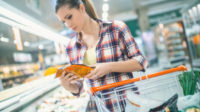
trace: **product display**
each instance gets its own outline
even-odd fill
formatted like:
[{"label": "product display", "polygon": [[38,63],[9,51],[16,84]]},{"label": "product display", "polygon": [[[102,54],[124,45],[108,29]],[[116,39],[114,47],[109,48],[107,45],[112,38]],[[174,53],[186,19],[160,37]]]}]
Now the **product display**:
[{"label": "product display", "polygon": [[21,64],[19,65],[14,65],[0,66],[0,77],[2,81],[3,87],[5,89],[7,89],[21,84],[27,82],[26,80],[31,77],[34,76],[34,73],[39,70],[39,65],[37,64]]},{"label": "product display", "polygon": [[86,93],[81,94],[81,96],[79,98],[74,96],[63,88],[59,87],[61,88],[59,88],[47,98],[42,101],[41,104],[39,104],[36,108],[37,112],[65,112],[63,111],[68,112],[85,112],[86,106],[87,106],[87,102],[89,99],[89,98]]},{"label": "product display", "polygon": [[200,71],[200,17],[199,19],[200,15],[200,5],[198,4],[194,4],[189,7],[185,9],[184,10],[182,16],[183,14],[183,20],[185,29],[185,33],[187,38],[188,47],[190,55],[192,67],[197,70]]},{"label": "product display", "polygon": [[184,31],[182,20],[178,21],[174,21],[169,23],[162,24],[159,24],[155,29],[155,43],[157,47],[157,51],[159,58],[159,65],[160,63],[163,67],[163,69],[167,69],[175,67],[181,65],[185,65],[188,63],[188,59],[187,46]]},{"label": "product display", "polygon": [[183,46],[184,38],[183,27],[181,22],[177,22],[167,25],[165,25],[166,33],[165,31],[164,35],[166,39],[166,44],[168,51],[168,59],[170,63],[170,66],[173,67],[174,67],[178,65],[185,64],[186,60],[186,53],[185,53],[186,48],[187,47]]}]

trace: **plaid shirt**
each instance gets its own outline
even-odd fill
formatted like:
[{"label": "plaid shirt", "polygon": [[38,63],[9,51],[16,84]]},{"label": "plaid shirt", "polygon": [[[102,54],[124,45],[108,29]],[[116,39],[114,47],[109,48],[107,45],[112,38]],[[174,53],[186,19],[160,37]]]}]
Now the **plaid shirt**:
[{"label": "plaid shirt", "polygon": [[[145,58],[142,55],[136,44],[134,39],[129,30],[126,24],[120,21],[117,21],[107,22],[97,19],[100,25],[99,41],[96,47],[96,57],[97,63],[112,62],[125,61],[132,58],[138,61],[144,69],[147,67],[147,62]],[[86,46],[82,44],[81,40],[78,38],[78,34],[74,37],[73,37],[67,46],[66,50],[68,59],[71,64],[83,64],[84,57],[84,53],[87,51]],[[95,87],[121,81],[133,78],[132,72],[120,73],[114,72],[116,73],[111,73],[104,76],[96,80],[88,80],[88,86],[91,87]],[[106,101],[106,105],[112,112],[112,102],[110,101]]]}]

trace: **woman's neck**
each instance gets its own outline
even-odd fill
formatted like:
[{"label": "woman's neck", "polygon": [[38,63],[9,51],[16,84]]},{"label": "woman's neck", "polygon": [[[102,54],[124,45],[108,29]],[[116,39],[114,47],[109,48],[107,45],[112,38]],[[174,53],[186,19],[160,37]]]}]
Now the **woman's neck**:
[{"label": "woman's neck", "polygon": [[94,20],[90,18],[88,19],[87,20],[84,25],[83,30],[80,32],[84,35],[94,35],[98,34],[100,27],[99,29],[99,24]]}]

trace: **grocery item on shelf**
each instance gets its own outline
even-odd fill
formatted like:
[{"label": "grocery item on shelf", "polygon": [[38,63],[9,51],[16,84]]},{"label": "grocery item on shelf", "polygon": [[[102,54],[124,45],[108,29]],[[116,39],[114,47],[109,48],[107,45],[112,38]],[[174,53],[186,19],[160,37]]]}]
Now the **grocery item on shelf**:
[{"label": "grocery item on shelf", "polygon": [[51,67],[46,70],[45,71],[44,76],[46,76],[51,75],[56,73],[58,69],[57,67]]},{"label": "grocery item on shelf", "polygon": [[35,72],[39,70],[38,64],[32,63],[28,63],[30,64],[22,64],[4,65],[0,66],[0,78],[2,79],[2,83],[3,87],[4,90],[15,86],[20,84],[24,83],[24,81],[28,78],[29,78],[34,75]]},{"label": "grocery item on shelf", "polygon": [[70,92],[66,91],[64,88],[60,87],[61,88],[57,88],[59,89],[57,90],[51,95],[45,99],[39,104],[36,107],[37,112],[48,112],[46,111],[51,112],[49,111],[54,112],[81,112],[82,109],[82,112],[84,112],[86,108],[87,104],[87,102],[89,99],[89,98],[86,92],[80,95],[80,97],[73,96]]},{"label": "grocery item on shelf", "polygon": [[[158,25],[155,30],[156,38],[156,43],[158,50],[158,56],[162,58],[159,59],[160,64],[163,65],[163,68],[166,69],[175,67],[180,65],[184,65],[187,64],[189,56],[188,55],[187,45],[186,38],[184,31],[183,23],[182,20],[177,20],[179,21],[170,22],[172,23],[167,23],[163,24],[163,28],[162,28]],[[159,43],[162,43],[163,47],[162,49],[160,48],[161,44]],[[164,58],[165,55],[165,60]]]},{"label": "grocery item on shelf", "polygon": [[186,8],[184,8],[182,13],[183,17],[182,17],[183,19],[184,27],[187,40],[188,46],[190,57],[191,63],[190,61],[192,68],[194,68],[199,71],[200,71],[200,67],[195,65],[200,65],[200,34],[200,13],[196,13],[199,12],[200,12],[200,8],[199,5],[200,7],[199,1],[195,1],[198,2],[190,5]]},{"label": "grocery item on shelf", "polygon": [[31,82],[40,78],[42,77],[38,76],[32,76],[32,77],[25,79],[26,80],[22,83],[26,83]]},{"label": "grocery item on shelf", "polygon": [[180,21],[176,22],[175,22],[165,26],[166,29],[169,29],[165,33],[164,35],[166,39],[166,43],[168,55],[168,59],[170,63],[170,66],[176,66],[181,64],[185,64],[186,60],[185,57],[187,57],[186,50],[185,46],[183,45],[184,41],[184,37],[185,37],[183,30],[182,22]]}]

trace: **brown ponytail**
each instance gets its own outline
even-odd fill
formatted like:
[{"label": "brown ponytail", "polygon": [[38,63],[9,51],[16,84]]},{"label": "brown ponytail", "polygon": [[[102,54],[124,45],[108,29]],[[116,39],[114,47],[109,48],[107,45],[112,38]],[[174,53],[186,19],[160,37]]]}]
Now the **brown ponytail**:
[{"label": "brown ponytail", "polygon": [[92,19],[96,19],[97,17],[97,15],[92,3],[91,2],[90,0],[82,0],[83,3],[85,7],[87,13]]},{"label": "brown ponytail", "polygon": [[68,4],[70,8],[75,8],[79,9],[81,7],[79,7],[81,3],[85,6],[85,9],[87,13],[92,19],[96,19],[97,17],[96,11],[95,10],[90,0],[57,0],[55,8],[56,14],[58,10],[61,6]]}]

